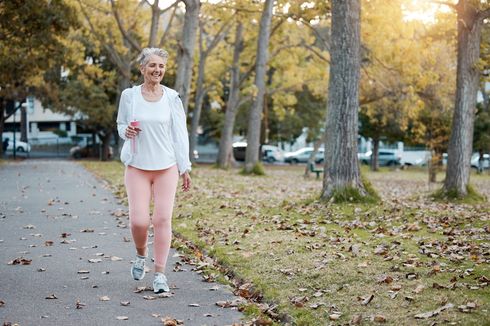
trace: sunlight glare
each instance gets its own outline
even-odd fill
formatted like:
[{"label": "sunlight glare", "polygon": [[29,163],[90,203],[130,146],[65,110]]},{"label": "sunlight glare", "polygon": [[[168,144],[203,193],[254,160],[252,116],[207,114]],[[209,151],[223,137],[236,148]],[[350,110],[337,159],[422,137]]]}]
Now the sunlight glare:
[{"label": "sunlight glare", "polygon": [[[407,0],[402,6],[403,15],[405,21],[411,21],[416,20],[420,21],[425,24],[435,24],[437,17],[437,13],[442,12],[450,12],[451,8],[448,6],[434,3],[430,1],[424,0]],[[450,2],[455,2],[453,1],[447,1]]]}]

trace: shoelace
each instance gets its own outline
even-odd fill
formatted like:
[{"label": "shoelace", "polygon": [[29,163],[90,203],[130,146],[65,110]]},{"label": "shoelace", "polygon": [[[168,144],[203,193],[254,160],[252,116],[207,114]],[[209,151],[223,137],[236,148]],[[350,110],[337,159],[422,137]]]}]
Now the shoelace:
[{"label": "shoelace", "polygon": [[134,265],[136,269],[140,269],[142,270],[144,269],[145,261],[146,260],[140,259],[136,259],[135,263],[134,264]]},{"label": "shoelace", "polygon": [[166,279],[164,275],[162,274],[158,274],[155,279],[155,282],[158,283],[166,283]]}]

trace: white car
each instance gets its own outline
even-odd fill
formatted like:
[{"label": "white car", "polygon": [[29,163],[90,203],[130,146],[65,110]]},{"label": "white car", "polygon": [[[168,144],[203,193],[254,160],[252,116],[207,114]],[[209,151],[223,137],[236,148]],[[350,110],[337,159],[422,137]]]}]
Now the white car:
[{"label": "white car", "polygon": [[282,150],[279,147],[271,145],[262,145],[261,150],[262,148],[262,156],[264,161],[271,163],[276,162],[280,162],[284,161],[284,154]]},{"label": "white car", "polygon": [[[478,153],[473,153],[472,157],[471,158],[471,167],[478,170],[479,166],[479,160],[480,154]],[[483,154],[483,169],[489,169],[490,167],[490,154]]]},{"label": "white car", "polygon": [[[16,140],[15,144],[17,153],[18,152],[30,152],[31,150],[31,145],[25,142],[19,141],[21,140]],[[13,151],[14,145],[14,143],[12,139],[8,138],[8,144],[7,151]],[[1,142],[5,141],[5,139]]]},{"label": "white car", "polygon": [[[286,153],[284,156],[284,161],[287,163],[295,164],[300,163],[307,163],[310,156],[313,151],[313,147],[305,147],[293,152]],[[315,163],[319,164],[323,163],[324,159],[324,148],[319,148],[317,153],[315,157]]]}]

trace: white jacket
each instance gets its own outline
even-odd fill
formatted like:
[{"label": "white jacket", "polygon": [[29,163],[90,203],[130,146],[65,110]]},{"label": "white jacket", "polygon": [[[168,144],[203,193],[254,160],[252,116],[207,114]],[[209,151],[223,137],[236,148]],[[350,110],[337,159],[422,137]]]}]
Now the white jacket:
[{"label": "white jacket", "polygon": [[[164,93],[159,102],[150,102],[145,100],[141,93],[141,85],[123,90],[121,95],[117,119],[118,134],[125,142],[121,151],[121,160],[126,166],[130,165],[143,170],[158,170],[165,169],[177,164],[180,175],[191,170],[191,164],[189,158],[189,145],[185,114],[179,94],[174,90],[162,85]],[[139,121],[142,130],[137,137],[137,151],[134,155],[131,151],[130,139],[125,138],[125,130],[133,119]]]}]

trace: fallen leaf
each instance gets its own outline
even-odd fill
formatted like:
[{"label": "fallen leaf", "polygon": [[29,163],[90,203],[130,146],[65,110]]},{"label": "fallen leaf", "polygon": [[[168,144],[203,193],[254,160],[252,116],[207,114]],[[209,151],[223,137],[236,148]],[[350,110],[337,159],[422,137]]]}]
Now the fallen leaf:
[{"label": "fallen leaf", "polygon": [[97,263],[102,262],[102,259],[88,259],[88,262],[93,263]]},{"label": "fallen leaf", "polygon": [[121,261],[124,259],[116,256],[112,256],[111,259],[111,261]]},{"label": "fallen leaf", "polygon": [[87,270],[86,270],[80,270],[76,273],[81,274],[87,274],[91,272]]},{"label": "fallen leaf", "polygon": [[418,294],[422,292],[425,288],[424,285],[420,284],[412,291],[417,294]]},{"label": "fallen leaf", "polygon": [[380,323],[385,323],[386,321],[386,317],[383,315],[375,315],[374,317],[374,321]]},{"label": "fallen leaf", "polygon": [[329,317],[330,320],[337,320],[342,316],[339,314],[333,313],[335,314],[330,314]]},{"label": "fallen leaf", "polygon": [[46,240],[48,241],[45,241],[44,245],[47,246],[52,246],[54,243],[54,241],[50,240]]},{"label": "fallen leaf", "polygon": [[372,294],[366,297],[359,297],[358,299],[362,300],[361,304],[363,305],[367,305],[371,302],[374,297],[374,295]]},{"label": "fallen leaf", "polygon": [[0,300],[0,307],[4,306],[5,305],[5,301],[4,300]]},{"label": "fallen leaf", "polygon": [[37,270],[38,272],[42,272],[46,271],[46,268],[38,268]]},{"label": "fallen leaf", "polygon": [[21,257],[20,257],[8,262],[8,265],[30,265],[32,261],[32,259],[28,259]]},{"label": "fallen leaf", "polygon": [[130,303],[130,301],[122,301],[120,302],[121,306],[128,306]]},{"label": "fallen leaf", "polygon": [[119,320],[127,320],[130,319],[126,316],[117,316],[116,319]]},{"label": "fallen leaf", "polygon": [[107,296],[103,296],[99,298],[99,301],[110,301],[110,298]]},{"label": "fallen leaf", "polygon": [[417,319],[427,319],[436,316],[441,312],[443,311],[454,307],[454,305],[450,303],[449,303],[445,305],[444,306],[437,309],[436,310],[418,314],[414,316]]},{"label": "fallen leaf", "polygon": [[37,227],[33,226],[35,225],[29,224],[22,227],[25,229],[34,229]]},{"label": "fallen leaf", "polygon": [[85,306],[87,305],[85,303],[81,303],[78,299],[76,302],[76,309],[81,309]]},{"label": "fallen leaf", "polygon": [[360,314],[358,314],[353,316],[350,322],[350,325],[360,325],[362,321],[362,315]]},{"label": "fallen leaf", "polygon": [[157,297],[149,295],[147,295],[142,297],[146,300],[155,300]]},{"label": "fallen leaf", "polygon": [[54,294],[52,294],[46,297],[44,298],[47,299],[58,299],[56,295]]}]

